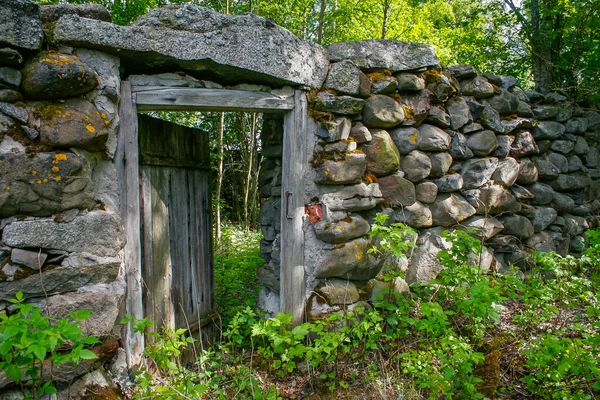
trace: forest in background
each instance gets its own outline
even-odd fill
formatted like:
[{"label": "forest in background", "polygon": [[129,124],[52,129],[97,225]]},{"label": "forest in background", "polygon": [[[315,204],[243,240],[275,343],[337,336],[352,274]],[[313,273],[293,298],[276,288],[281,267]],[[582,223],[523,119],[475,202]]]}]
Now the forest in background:
[{"label": "forest in background", "polygon": [[[480,71],[517,77],[521,87],[545,93],[560,88],[585,107],[593,106],[600,98],[600,0],[193,0],[190,2],[228,14],[242,14],[250,12],[268,18],[303,39],[326,45],[337,42],[384,38],[410,42],[428,43],[433,45],[442,65],[470,64]],[[222,222],[230,222],[248,229],[257,227],[256,221],[260,201],[256,185],[260,163],[260,114],[178,113],[154,113],[158,117],[184,125],[200,128],[211,133],[211,155],[215,178],[213,183],[216,235],[219,239]],[[150,9],[172,3],[189,2],[182,0],[41,0],[41,4],[66,3],[99,3],[109,10],[115,23],[125,25],[131,23]]]},{"label": "forest in background", "polygon": [[[567,90],[571,96],[580,100],[594,101],[598,99],[600,64],[600,1],[596,0],[191,0],[194,4],[211,8],[221,13],[240,14],[251,12],[269,19],[303,39],[326,45],[337,42],[383,38],[433,44],[443,65],[460,64],[471,64],[481,71],[518,77],[522,87],[543,92],[558,88]],[[172,3],[189,2],[182,0],[41,0],[43,5],[61,2],[78,3],[99,3],[108,8],[116,24],[129,24],[150,9]]]}]

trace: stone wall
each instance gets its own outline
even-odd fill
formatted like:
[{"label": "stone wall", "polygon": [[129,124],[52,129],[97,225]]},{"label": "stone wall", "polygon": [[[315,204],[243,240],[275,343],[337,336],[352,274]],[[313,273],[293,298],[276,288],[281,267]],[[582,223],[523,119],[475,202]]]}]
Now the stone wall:
[{"label": "stone wall", "polygon": [[[520,89],[515,78],[481,73],[466,64],[441,68],[431,47],[390,41],[370,41],[336,44],[328,47],[331,63],[326,81],[320,91],[312,94],[312,114],[325,128],[318,134],[312,158],[313,179],[317,186],[312,204],[307,208],[311,221],[306,235],[307,311],[309,319],[319,318],[332,311],[373,300],[385,288],[400,292],[408,290],[407,283],[433,279],[442,268],[434,255],[447,245],[440,233],[446,229],[476,228],[476,234],[485,244],[483,257],[478,261],[483,269],[505,270],[512,263],[526,272],[531,251],[555,251],[562,255],[580,253],[584,245],[584,230],[596,225],[600,179],[598,144],[600,137],[600,114],[595,110],[584,110],[559,91],[545,95]],[[406,273],[406,281],[383,282],[382,277],[391,261],[366,252],[374,244],[367,235],[376,212],[389,213],[391,222],[402,222],[418,229],[417,245],[407,261],[397,266]]]},{"label": "stone wall", "polygon": [[258,221],[263,235],[260,246],[260,256],[266,261],[257,271],[257,276],[262,285],[258,301],[259,307],[274,315],[279,311],[280,278],[280,271],[281,267],[280,258],[281,208],[282,153],[283,131],[283,116],[279,114],[263,114],[263,124],[261,133],[262,157],[258,179],[259,195],[261,199],[261,208]]},{"label": "stone wall", "polygon": [[[441,268],[434,255],[448,244],[440,237],[443,229],[474,227],[485,245],[485,255],[478,261],[484,269],[504,270],[512,263],[526,272],[531,250],[578,254],[583,249],[585,229],[596,226],[600,185],[600,112],[580,108],[559,91],[544,95],[519,89],[515,78],[479,73],[469,66],[441,67],[431,46],[383,40],[335,44],[326,49],[299,39],[258,16],[225,16],[194,5],[174,5],[154,10],[129,27],[114,26],[102,7],[73,5],[41,6],[34,0],[17,0],[0,4],[0,312],[11,313],[8,300],[19,291],[54,317],[62,318],[75,309],[92,309],[92,315],[82,328],[103,341],[95,350],[100,357],[73,369],[55,372],[60,379],[61,398],[85,398],[89,384],[115,391],[111,381],[127,385],[118,321],[125,294],[122,259],[123,236],[114,159],[119,119],[117,112],[122,78],[135,85],[267,91],[274,95],[290,95],[290,86],[305,90],[310,104],[303,135],[310,150],[310,161],[305,178],[304,259],[308,318],[317,319],[335,310],[367,304],[385,289],[405,293],[408,283],[433,279]],[[273,314],[279,310],[279,299],[283,115],[266,113],[262,133],[262,164],[258,179],[262,204],[259,221],[263,234],[261,253],[266,262],[257,272],[263,286],[258,304]],[[368,234],[377,212],[389,213],[391,221],[404,222],[418,230],[417,245],[406,263],[367,253],[373,243]],[[390,264],[406,272],[406,278],[386,283],[380,278]],[[0,373],[0,390],[10,389],[12,383]]]},{"label": "stone wall", "polygon": [[[74,383],[77,377],[96,369],[96,381],[105,383],[108,390],[112,390],[103,365],[118,352],[120,331],[118,319],[125,293],[120,253],[124,243],[115,170],[113,159],[119,118],[117,112],[121,83],[118,58],[95,50],[60,46],[48,51],[42,50],[42,29],[39,4],[27,1],[15,1],[7,11],[6,3],[0,4],[0,14],[11,17],[12,28],[0,21],[0,247],[0,312],[11,312],[9,301],[20,290],[28,301],[37,304],[51,317],[66,318],[70,312],[85,309],[92,310],[91,318],[82,323],[84,334],[97,336],[102,343],[93,349],[99,356],[99,360],[85,360],[76,368],[59,367],[53,371],[60,384]],[[15,385],[0,373],[0,390]]]}]

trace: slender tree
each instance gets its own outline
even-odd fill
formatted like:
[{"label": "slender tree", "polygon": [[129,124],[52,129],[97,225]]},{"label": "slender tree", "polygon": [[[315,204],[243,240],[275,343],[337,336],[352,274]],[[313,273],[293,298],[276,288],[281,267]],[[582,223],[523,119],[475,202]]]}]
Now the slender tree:
[{"label": "slender tree", "polygon": [[215,207],[215,231],[216,241],[220,240],[221,236],[221,207],[220,203],[223,180],[223,139],[225,120],[225,113],[220,113],[218,128],[218,144],[217,167],[217,179],[215,191],[216,204]]}]

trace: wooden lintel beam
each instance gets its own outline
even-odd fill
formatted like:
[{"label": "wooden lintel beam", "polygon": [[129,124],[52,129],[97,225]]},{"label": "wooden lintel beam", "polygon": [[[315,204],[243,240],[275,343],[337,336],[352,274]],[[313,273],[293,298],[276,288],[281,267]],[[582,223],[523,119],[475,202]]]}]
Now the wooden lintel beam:
[{"label": "wooden lintel beam", "polygon": [[280,96],[265,92],[219,89],[160,87],[134,86],[132,88],[138,111],[234,111],[257,112],[286,112],[294,109],[294,96]]}]

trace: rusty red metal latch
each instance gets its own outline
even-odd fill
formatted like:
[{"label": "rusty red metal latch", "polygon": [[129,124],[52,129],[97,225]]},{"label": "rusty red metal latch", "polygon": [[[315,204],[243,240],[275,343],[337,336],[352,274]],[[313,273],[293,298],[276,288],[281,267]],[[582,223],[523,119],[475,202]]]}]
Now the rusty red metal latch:
[{"label": "rusty red metal latch", "polygon": [[314,224],[322,220],[322,206],[319,204],[316,203],[308,205],[305,208],[305,213],[308,214],[310,222]]}]

